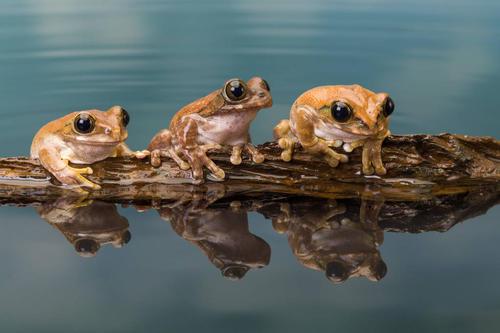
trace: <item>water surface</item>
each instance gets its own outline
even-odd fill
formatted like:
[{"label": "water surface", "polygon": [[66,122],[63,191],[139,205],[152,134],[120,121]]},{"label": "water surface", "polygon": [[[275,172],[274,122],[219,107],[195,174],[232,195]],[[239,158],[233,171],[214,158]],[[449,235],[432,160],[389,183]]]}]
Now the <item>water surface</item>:
[{"label": "water surface", "polygon": [[[129,143],[134,148],[141,149],[181,106],[220,87],[227,78],[260,75],[270,82],[275,102],[273,109],[261,111],[252,128],[253,141],[260,143],[270,139],[274,123],[287,116],[290,104],[299,93],[315,85],[359,83],[373,90],[389,92],[398,106],[391,123],[394,134],[455,132],[499,137],[500,27],[500,2],[491,0],[465,1],[384,1],[370,0],[348,1],[297,0],[287,1],[188,1],[2,0],[0,7],[0,116],[0,156],[27,155],[32,137],[41,124],[74,110],[122,105],[132,114]],[[420,234],[386,233],[380,252],[389,269],[387,275],[377,283],[359,277],[335,286],[321,273],[303,267],[293,255],[285,235],[277,233],[261,213],[249,212],[249,230],[271,246],[270,264],[249,272],[238,282],[226,280],[199,249],[178,236],[154,209],[141,213],[131,208],[118,208],[119,213],[128,219],[132,240],[122,248],[103,246],[94,258],[80,258],[62,234],[41,219],[34,208],[0,207],[0,254],[2,266],[0,277],[0,330],[5,332],[162,331],[254,331],[387,330],[491,331],[500,325],[500,253],[498,249],[500,211],[498,206],[444,233],[430,232]]]}]

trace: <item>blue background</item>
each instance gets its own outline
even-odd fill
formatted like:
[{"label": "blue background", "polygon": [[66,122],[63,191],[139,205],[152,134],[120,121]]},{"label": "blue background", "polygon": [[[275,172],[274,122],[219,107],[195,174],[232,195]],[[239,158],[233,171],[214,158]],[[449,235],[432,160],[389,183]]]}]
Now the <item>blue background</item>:
[{"label": "blue background", "polygon": [[[389,92],[397,104],[390,128],[395,134],[455,132],[473,135],[499,136],[500,72],[500,2],[493,0],[462,1],[458,0],[387,1],[381,0],[332,1],[314,0],[191,1],[129,0],[1,0],[0,5],[0,146],[0,156],[28,155],[32,137],[40,126],[71,111],[92,108],[105,109],[118,103],[132,114],[128,141],[134,150],[145,147],[154,133],[167,125],[172,115],[182,106],[222,86],[227,78],[260,75],[270,83],[274,99],[274,108],[261,111],[251,129],[255,143],[270,140],[273,126],[288,115],[290,103],[303,91],[316,85],[358,83],[372,90]],[[387,234],[381,251],[390,271],[379,284],[357,278],[337,287],[329,283],[322,274],[302,267],[294,258],[284,236],[278,235],[261,215],[250,214],[250,229],[272,245],[272,263],[262,270],[250,272],[241,282],[227,282],[197,249],[177,236],[155,212],[138,213],[131,209],[120,209],[130,222],[133,241],[122,249],[103,248],[95,259],[80,258],[57,230],[40,220],[33,208],[0,207],[0,328],[2,332],[174,331],[262,332],[345,331],[443,331],[466,332],[498,329],[500,322],[499,207],[443,234]]]}]

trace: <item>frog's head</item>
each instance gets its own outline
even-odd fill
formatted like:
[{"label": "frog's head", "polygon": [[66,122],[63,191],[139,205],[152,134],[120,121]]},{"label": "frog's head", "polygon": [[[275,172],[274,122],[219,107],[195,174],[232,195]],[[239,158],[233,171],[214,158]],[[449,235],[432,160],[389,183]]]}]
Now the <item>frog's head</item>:
[{"label": "frog's head", "polygon": [[130,117],[126,110],[119,106],[114,106],[104,112],[96,109],[74,112],[66,117],[62,129],[64,138],[74,144],[103,145],[103,146],[116,145],[126,140],[128,136],[126,127],[129,123]]},{"label": "frog's head", "polygon": [[297,105],[301,105],[312,108],[319,113],[323,120],[344,132],[357,135],[370,136],[379,133],[386,132],[388,127],[388,119],[394,110],[394,103],[387,93],[375,93],[358,85],[338,85],[336,86],[323,86],[314,88],[308,91],[299,97],[295,103]]},{"label": "frog's head", "polygon": [[94,234],[89,234],[75,240],[74,245],[76,251],[80,256],[85,257],[94,257],[102,246],[106,244],[112,244],[116,248],[120,248],[127,244],[131,239],[131,235],[130,231],[126,230],[111,230],[111,231]]},{"label": "frog's head", "polygon": [[339,257],[334,260],[326,264],[325,271],[326,276],[332,283],[341,283],[352,277],[365,277],[372,281],[378,281],[384,278],[387,272],[387,267],[384,261],[380,257],[380,255],[374,255],[367,255],[366,258],[354,256],[345,260],[341,257]]},{"label": "frog's head", "polygon": [[220,93],[224,100],[224,105],[219,109],[223,112],[240,111],[255,111],[272,106],[272,98],[269,85],[265,80],[259,77],[253,77],[245,83],[245,82],[239,79],[231,79],[226,82]]}]

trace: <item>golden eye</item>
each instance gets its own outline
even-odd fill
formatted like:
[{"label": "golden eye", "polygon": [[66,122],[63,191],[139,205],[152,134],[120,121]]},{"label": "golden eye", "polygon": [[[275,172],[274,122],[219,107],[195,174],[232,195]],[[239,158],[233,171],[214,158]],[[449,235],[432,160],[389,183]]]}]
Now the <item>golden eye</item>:
[{"label": "golden eye", "polygon": [[247,89],[246,84],[242,81],[238,79],[233,79],[229,81],[225,84],[224,91],[226,97],[231,101],[239,101],[245,98],[247,94]]},{"label": "golden eye", "polygon": [[342,122],[340,123],[346,122],[351,118],[352,114],[352,110],[350,106],[346,103],[339,101],[335,101],[331,106],[331,111],[332,117],[338,122]]},{"label": "golden eye", "polygon": [[78,115],[77,115],[74,120],[74,128],[76,132],[83,134],[87,134],[92,132],[95,128],[95,121],[94,117],[87,113],[82,113]]}]

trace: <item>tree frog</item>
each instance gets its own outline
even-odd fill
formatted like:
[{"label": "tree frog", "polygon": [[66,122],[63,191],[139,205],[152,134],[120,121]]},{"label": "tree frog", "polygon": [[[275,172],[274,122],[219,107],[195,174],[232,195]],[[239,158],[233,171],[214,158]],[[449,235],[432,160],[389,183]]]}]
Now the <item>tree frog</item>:
[{"label": "tree frog", "polygon": [[151,141],[147,149],[153,153],[151,158],[153,166],[159,166],[161,163],[160,156],[167,156],[175,160],[181,169],[187,170],[191,168],[195,179],[203,178],[203,166],[207,167],[214,177],[219,180],[225,179],[225,172],[213,162],[205,153],[210,149],[221,149],[221,145],[227,145],[232,146],[231,163],[237,165],[242,162],[241,154],[243,150],[247,151],[255,163],[263,163],[264,157],[250,142],[249,127],[259,110],[272,106],[272,99],[268,83],[263,78],[255,77],[245,82],[239,79],[228,80],[223,87],[189,104],[178,111],[171,121],[169,128],[158,133]]},{"label": "tree frog", "polygon": [[74,112],[51,122],[42,127],[34,137],[31,148],[31,158],[39,160],[42,165],[64,185],[78,185],[95,189],[100,189],[99,185],[92,182],[83,176],[93,173],[91,167],[78,168],[70,166],[70,162],[76,164],[91,164],[109,157],[126,156],[132,156],[142,159],[149,155],[149,151],[131,151],[124,142],[128,136],[126,128],[130,119],[128,112],[120,106],[114,106],[104,112],[97,109]]},{"label": "tree frog", "polygon": [[106,244],[112,244],[115,248],[119,248],[130,242],[131,236],[128,220],[124,217],[120,215],[115,205],[110,203],[89,200],[85,197],[79,196],[75,197],[67,196],[63,196],[52,202],[46,202],[37,208],[39,215],[51,225],[62,233],[68,241],[72,244],[79,255],[83,257],[91,257],[95,256],[100,247]]},{"label": "tree frog", "polygon": [[332,147],[343,147],[344,152],[350,152],[359,147],[363,147],[362,156],[362,169],[364,174],[369,175],[373,174],[384,175],[386,171],[381,158],[381,148],[383,140],[391,134],[388,128],[389,117],[393,112],[395,107],[394,103],[387,93],[375,93],[356,84],[354,85],[341,85],[321,86],[308,90],[296,99],[291,108],[289,120],[283,120],[274,128],[274,135],[282,149],[281,158],[285,161],[291,161],[294,146],[298,141],[306,152],[323,156],[324,160],[332,167],[336,167],[339,163],[348,161],[347,155],[336,152]]}]

